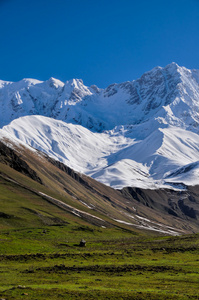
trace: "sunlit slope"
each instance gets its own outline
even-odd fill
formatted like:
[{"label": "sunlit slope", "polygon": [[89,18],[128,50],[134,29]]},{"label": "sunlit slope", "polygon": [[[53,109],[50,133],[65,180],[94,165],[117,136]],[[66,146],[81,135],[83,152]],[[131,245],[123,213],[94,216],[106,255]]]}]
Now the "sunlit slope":
[{"label": "sunlit slope", "polygon": [[[127,131],[108,131],[101,133],[95,133],[79,125],[70,124],[50,118],[39,116],[26,116],[15,120],[1,130],[2,134],[8,134],[11,138],[24,143],[47,154],[49,156],[62,162],[76,171],[83,173],[105,184],[118,189],[128,186],[144,188],[180,187],[181,183],[188,185],[198,185],[198,181],[199,141],[197,133],[174,126],[167,126],[163,128],[156,128],[144,138],[138,138],[138,132],[140,135],[144,126],[140,125],[136,128],[132,128],[130,133]],[[183,172],[190,164],[192,164],[192,168],[189,168],[189,172]]]},{"label": "sunlit slope", "polygon": [[[2,214],[14,215],[13,208],[17,205],[21,207],[27,207],[26,212],[33,214],[39,220],[35,223],[41,222],[39,215],[43,215],[42,210],[47,215],[52,214],[52,217],[61,219],[54,222],[59,224],[70,221],[82,224],[88,224],[104,228],[110,227],[125,228],[132,231],[145,231],[162,233],[167,234],[180,234],[178,233],[197,231],[198,221],[198,213],[196,207],[199,200],[195,196],[187,202],[178,203],[179,197],[183,198],[187,192],[180,192],[170,191],[169,196],[167,191],[162,190],[162,194],[150,195],[150,190],[146,195],[146,190],[133,192],[130,190],[123,190],[122,193],[98,182],[89,177],[75,172],[64,164],[49,157],[41,152],[36,151],[22,144],[17,146],[13,141],[6,139],[0,146],[1,151],[0,160],[0,174],[3,181],[2,185],[1,200],[4,208]],[[18,199],[18,204],[12,204],[16,187],[16,195],[19,194],[18,189],[23,190],[22,203]],[[32,195],[37,198],[37,205],[32,198],[25,193]],[[13,186],[11,196],[9,184]],[[20,164],[13,164],[13,159]],[[56,208],[57,213],[54,213],[53,208]],[[6,147],[5,143],[10,145],[10,147]],[[5,187],[9,189],[5,193]],[[142,198],[138,198],[141,192]],[[38,208],[40,204],[44,208]],[[170,201],[173,196],[174,202]],[[50,205],[50,210],[46,207]],[[193,210],[193,214],[188,213]],[[18,212],[15,216],[19,217]]]}]

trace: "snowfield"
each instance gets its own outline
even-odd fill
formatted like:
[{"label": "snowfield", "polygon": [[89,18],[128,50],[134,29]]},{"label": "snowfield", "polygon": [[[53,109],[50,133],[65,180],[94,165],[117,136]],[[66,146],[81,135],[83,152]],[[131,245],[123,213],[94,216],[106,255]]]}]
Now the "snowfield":
[{"label": "snowfield", "polygon": [[153,189],[163,187],[179,188],[185,185],[199,185],[199,74],[198,70],[190,70],[173,63],[163,68],[157,67],[143,75],[140,79],[124,83],[111,85],[104,90],[94,86],[88,87],[84,86],[82,80],[73,79],[64,83],[53,78],[44,82],[32,79],[25,79],[16,83],[0,81],[0,122],[1,126],[0,135],[1,141],[4,136],[37,149],[62,162],[77,171],[86,174],[103,183],[118,189],[126,186],[130,186]]}]

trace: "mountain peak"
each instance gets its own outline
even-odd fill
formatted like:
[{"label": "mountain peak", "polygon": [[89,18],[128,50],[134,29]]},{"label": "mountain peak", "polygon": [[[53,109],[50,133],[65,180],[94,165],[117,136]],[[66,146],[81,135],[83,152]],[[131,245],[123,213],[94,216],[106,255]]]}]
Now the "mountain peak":
[{"label": "mountain peak", "polygon": [[52,77],[50,77],[48,81],[47,79],[47,81],[50,87],[56,88],[57,89],[61,87],[61,88],[64,87],[64,83],[61,81]]},{"label": "mountain peak", "polygon": [[23,79],[17,82],[13,82],[12,84],[17,87],[20,87],[33,86],[44,82],[36,79],[28,78],[23,78]]},{"label": "mountain peak", "polygon": [[173,62],[169,64],[164,67],[158,66],[153,68],[153,69],[146,72],[141,76],[141,78],[146,76],[150,74],[151,77],[155,75],[154,74],[158,73],[158,74],[165,71],[172,75],[174,75],[180,71],[182,67],[180,67],[177,63]]},{"label": "mountain peak", "polygon": [[164,69],[170,72],[170,73],[174,73],[179,72],[181,71],[182,67],[180,67],[177,63],[173,62],[169,64],[164,68]]},{"label": "mountain peak", "polygon": [[13,84],[12,83],[11,81],[6,81],[0,80],[0,88],[2,88],[7,85],[9,84]]},{"label": "mountain peak", "polygon": [[179,68],[180,66],[175,62],[171,62],[171,63],[166,66],[166,67],[170,67]]},{"label": "mountain peak", "polygon": [[73,78],[75,79],[71,79],[67,81],[66,80],[66,84],[73,86],[71,87],[80,88],[78,87],[83,86],[83,80],[81,79],[77,79]]}]

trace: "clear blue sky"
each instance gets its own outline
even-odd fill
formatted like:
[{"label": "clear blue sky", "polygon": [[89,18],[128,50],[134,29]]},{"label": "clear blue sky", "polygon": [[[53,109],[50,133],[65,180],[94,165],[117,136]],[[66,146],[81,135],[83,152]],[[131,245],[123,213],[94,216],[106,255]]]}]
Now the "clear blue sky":
[{"label": "clear blue sky", "polygon": [[90,0],[0,0],[0,80],[18,81],[24,78],[35,78],[43,80],[53,77],[65,81],[74,78],[81,78],[86,85],[96,84],[100,87],[105,87],[114,82],[121,82],[138,78],[145,72],[158,65],[165,66],[173,61],[185,67],[199,69],[199,0]]}]

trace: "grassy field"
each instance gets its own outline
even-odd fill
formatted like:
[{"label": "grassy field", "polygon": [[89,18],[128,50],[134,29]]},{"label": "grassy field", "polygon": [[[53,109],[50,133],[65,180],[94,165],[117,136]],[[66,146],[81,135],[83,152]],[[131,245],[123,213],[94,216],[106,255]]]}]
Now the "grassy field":
[{"label": "grassy field", "polygon": [[[41,185],[29,178],[11,169],[6,165],[0,164],[0,299],[12,300],[25,299],[33,300],[84,299],[90,300],[95,299],[110,299],[114,300],[125,299],[148,300],[153,299],[199,299],[199,234],[177,236],[177,237],[155,235],[149,230],[144,232],[133,227],[129,227],[114,221],[115,218],[120,219],[121,210],[128,204],[117,192],[105,187],[101,191],[98,183],[93,183],[96,189],[86,188],[64,173],[60,173],[53,167],[45,170],[52,173],[58,177],[58,185],[51,177],[41,174],[42,181],[46,184]],[[36,191],[42,192],[59,199],[77,208],[90,212],[78,199],[88,201],[97,208],[93,213],[98,217],[107,219],[108,226],[94,226],[89,220],[53,204]],[[86,247],[80,247],[81,238],[86,240]],[[63,188],[67,188],[68,192],[63,193]],[[189,221],[181,226],[189,226]],[[171,217],[168,221],[170,227]]]},{"label": "grassy field", "polygon": [[[75,224],[69,224],[62,226],[42,226],[41,228],[1,229],[0,234],[0,296],[3,299],[96,299],[199,299],[198,285],[199,281],[199,236],[195,235],[176,237],[159,237],[134,234],[129,232],[115,229],[106,229],[94,227],[82,226]],[[83,237],[87,242],[85,247],[80,247],[79,242]]]}]

